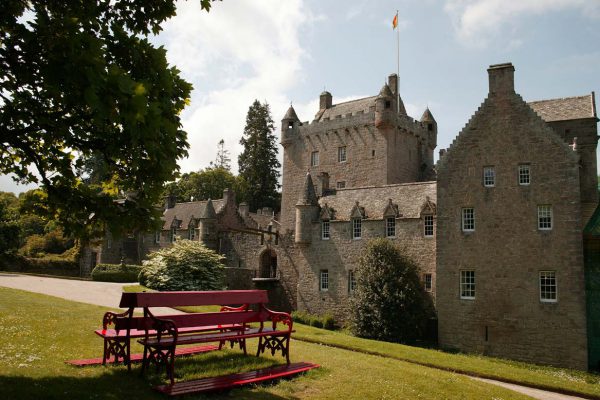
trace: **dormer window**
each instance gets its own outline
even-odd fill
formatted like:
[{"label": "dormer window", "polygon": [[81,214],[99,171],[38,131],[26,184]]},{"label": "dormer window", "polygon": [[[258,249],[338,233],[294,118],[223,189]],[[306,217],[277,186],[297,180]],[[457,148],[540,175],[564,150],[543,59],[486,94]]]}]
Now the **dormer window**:
[{"label": "dormer window", "polygon": [[191,224],[188,229],[188,239],[193,241],[194,240],[195,240],[196,235],[195,228],[193,224]]},{"label": "dormer window", "polygon": [[353,219],[352,220],[352,238],[356,240],[357,239],[361,239],[362,233],[362,220],[359,218],[355,218]]},{"label": "dormer window", "polygon": [[395,217],[391,216],[393,217],[386,217],[386,237],[395,237],[396,235],[396,221]]},{"label": "dormer window", "polygon": [[329,240],[330,238],[330,221],[328,220],[323,220],[321,224],[322,240]]}]

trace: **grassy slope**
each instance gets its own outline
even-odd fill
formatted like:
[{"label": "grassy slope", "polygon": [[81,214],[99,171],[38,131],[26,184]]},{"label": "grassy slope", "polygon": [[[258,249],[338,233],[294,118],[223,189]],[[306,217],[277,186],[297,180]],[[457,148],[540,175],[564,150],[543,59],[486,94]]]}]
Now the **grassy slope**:
[{"label": "grassy slope", "polygon": [[[164,399],[151,390],[151,386],[165,381],[163,374],[150,374],[146,379],[139,376],[139,366],[135,366],[133,372],[128,374],[125,367],[95,367],[77,368],[63,363],[68,359],[98,357],[101,352],[101,340],[91,332],[99,326],[105,308],[72,302],[47,296],[0,287],[0,335],[3,339],[0,354],[3,364],[0,374],[0,399],[124,399]],[[471,399],[526,399],[526,397],[501,388],[473,381],[469,378],[400,361],[297,341],[292,341],[292,361],[305,360],[321,364],[322,368],[291,380],[272,385],[241,389],[209,398],[272,399],[385,399],[446,399],[450,398]],[[245,357],[235,349],[176,360],[178,380],[185,380],[258,368],[282,362],[280,357]],[[187,398],[206,398],[201,395]]]},{"label": "grassy slope", "polygon": [[379,354],[402,360],[406,360],[417,363],[469,374],[518,382],[531,385],[577,392],[594,396],[600,396],[600,375],[573,370],[541,366],[508,360],[467,354],[452,354],[441,351],[359,338],[354,337],[345,333],[314,328],[299,324],[295,324],[295,338],[315,343],[319,343],[366,352],[373,354]]}]

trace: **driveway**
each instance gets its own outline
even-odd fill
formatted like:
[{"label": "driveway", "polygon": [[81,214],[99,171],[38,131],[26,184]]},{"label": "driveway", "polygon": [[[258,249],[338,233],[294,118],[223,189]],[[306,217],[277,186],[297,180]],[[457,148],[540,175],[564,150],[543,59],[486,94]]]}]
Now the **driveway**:
[{"label": "driveway", "polygon": [[[107,307],[107,309],[118,309],[119,302],[121,297],[122,287],[128,283],[116,283],[89,281],[44,277],[6,273],[0,273],[0,286],[29,291],[53,296],[74,301]],[[153,308],[152,312],[157,315],[172,314],[177,314],[181,312],[170,308]]]}]

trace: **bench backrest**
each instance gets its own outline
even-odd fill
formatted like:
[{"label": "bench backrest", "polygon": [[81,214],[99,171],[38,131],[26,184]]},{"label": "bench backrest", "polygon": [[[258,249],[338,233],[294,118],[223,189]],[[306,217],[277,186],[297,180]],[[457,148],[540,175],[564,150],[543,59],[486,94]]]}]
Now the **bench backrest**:
[{"label": "bench backrest", "polygon": [[261,304],[268,304],[268,295],[266,290],[231,290],[229,291],[197,291],[175,292],[153,292],[131,293],[122,293],[122,295],[119,307],[124,308],[153,307],[201,306],[212,305],[222,305]]},{"label": "bench backrest", "polygon": [[[246,324],[267,321],[269,316],[268,312],[262,311],[230,311],[228,312],[219,312],[197,313],[162,316],[157,316],[157,318],[170,320],[174,322],[178,328],[208,326],[226,325],[235,324]],[[138,329],[136,330],[152,329],[152,319],[145,317],[119,317],[115,322],[115,329],[117,330]]]}]

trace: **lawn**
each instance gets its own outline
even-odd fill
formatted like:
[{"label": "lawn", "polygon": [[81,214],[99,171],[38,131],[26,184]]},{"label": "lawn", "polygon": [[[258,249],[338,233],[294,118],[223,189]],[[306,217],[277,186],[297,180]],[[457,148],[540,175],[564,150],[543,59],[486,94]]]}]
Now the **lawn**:
[{"label": "lawn", "polygon": [[[99,325],[105,308],[68,301],[53,297],[0,287],[0,332],[3,342],[0,357],[4,362],[0,378],[0,399],[157,399],[165,397],[152,391],[151,386],[166,382],[164,374],[152,373],[145,377],[139,376],[139,366],[135,366],[130,374],[123,366],[102,366],[79,368],[64,364],[66,359],[98,357],[101,353],[101,340],[92,333]],[[323,367],[293,379],[273,384],[240,389],[212,396],[192,396],[187,398],[208,398],[215,399],[235,397],[241,399],[341,399],[528,399],[526,397],[502,388],[474,381],[466,377],[389,358],[365,354],[301,341],[293,340],[291,349],[292,361],[306,361],[319,363]],[[176,361],[177,380],[188,380],[200,377],[237,372],[282,363],[282,357],[264,357],[244,356],[236,349],[213,352]],[[311,333],[299,326],[305,336]],[[250,353],[255,343],[250,343]]]}]

